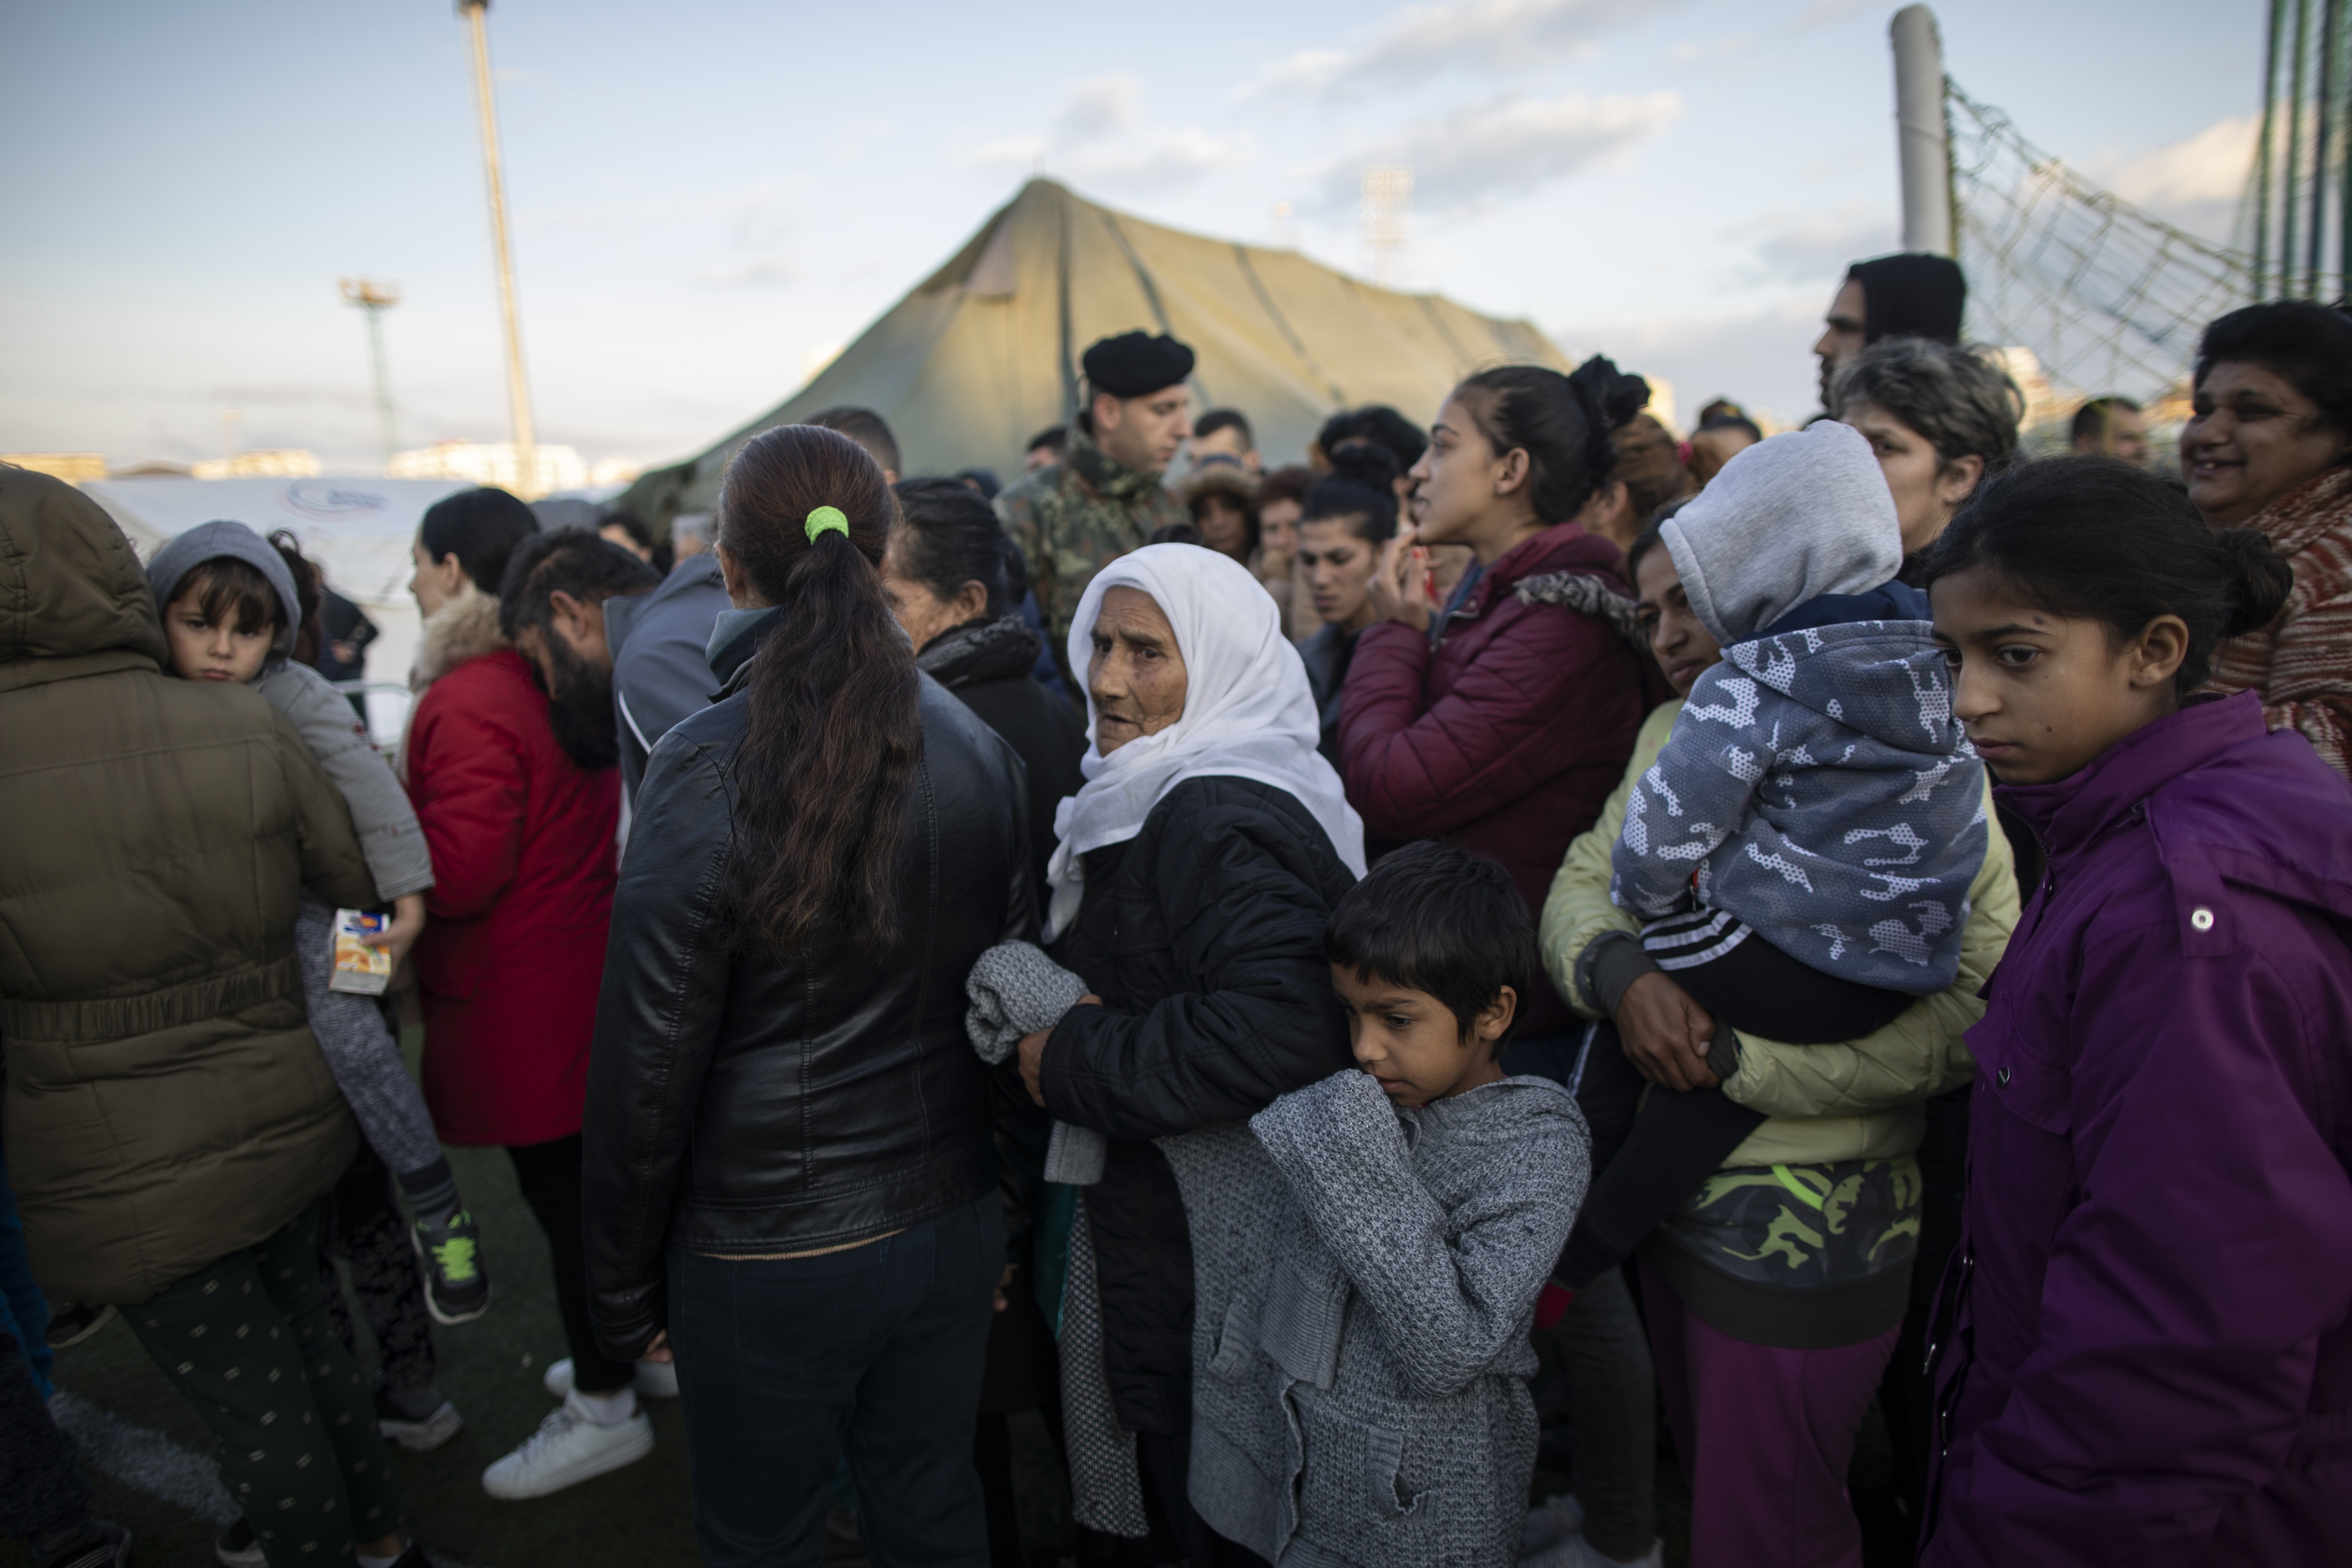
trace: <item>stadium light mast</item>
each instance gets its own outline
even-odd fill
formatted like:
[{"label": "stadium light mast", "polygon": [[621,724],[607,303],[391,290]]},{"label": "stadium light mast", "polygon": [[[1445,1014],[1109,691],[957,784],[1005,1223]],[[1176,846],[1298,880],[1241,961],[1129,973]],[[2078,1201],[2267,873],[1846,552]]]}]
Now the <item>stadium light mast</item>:
[{"label": "stadium light mast", "polygon": [[374,395],[386,467],[390,468],[396,450],[394,414],[382,329],[383,313],[401,302],[400,288],[396,282],[365,278],[347,278],[338,280],[342,301],[362,310],[368,332]]},{"label": "stadium light mast", "polygon": [[1407,216],[1412,187],[1412,170],[1403,165],[1374,165],[1363,170],[1360,185],[1360,213],[1363,242],[1374,256],[1376,280],[1383,288],[1393,285],[1396,258],[1407,244]]},{"label": "stadium light mast", "polygon": [[516,493],[528,500],[541,494],[531,410],[522,353],[491,75],[487,43],[485,18],[489,0],[458,0],[459,9],[468,26],[494,245],[501,300],[512,440],[518,479]]},{"label": "stadium light mast", "polygon": [[1902,248],[1948,257],[1955,255],[1952,187],[1945,99],[1945,78],[1939,34],[1933,11],[1924,4],[1913,4],[1895,12],[1889,25],[1895,79],[1895,104],[1902,207]]}]

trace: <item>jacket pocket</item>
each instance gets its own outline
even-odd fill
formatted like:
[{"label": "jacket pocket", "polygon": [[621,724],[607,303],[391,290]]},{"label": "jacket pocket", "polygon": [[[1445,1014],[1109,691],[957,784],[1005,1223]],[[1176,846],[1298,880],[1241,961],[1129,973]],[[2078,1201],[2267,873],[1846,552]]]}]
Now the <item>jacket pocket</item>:
[{"label": "jacket pocket", "polygon": [[1231,1382],[1239,1382],[1246,1379],[1252,1357],[1249,1309],[1245,1300],[1235,1299],[1227,1304],[1208,1365],[1209,1371],[1217,1377]]},{"label": "jacket pocket", "polygon": [[1301,1402],[1305,1442],[1301,1492],[1301,1519],[1328,1521],[1344,1530],[1347,1523],[1381,1528],[1383,1534],[1400,1528],[1415,1534],[1435,1519],[1439,1492],[1418,1483],[1407,1473],[1404,1435],[1394,1428],[1365,1423],[1333,1410],[1328,1401],[1310,1398]]},{"label": "jacket pocket", "polygon": [[1977,1090],[2034,1129],[2055,1137],[2064,1138],[2072,1130],[2071,1072],[2027,1046],[2004,1015],[1998,1028],[1971,1033],[1969,1044],[1977,1058]]}]

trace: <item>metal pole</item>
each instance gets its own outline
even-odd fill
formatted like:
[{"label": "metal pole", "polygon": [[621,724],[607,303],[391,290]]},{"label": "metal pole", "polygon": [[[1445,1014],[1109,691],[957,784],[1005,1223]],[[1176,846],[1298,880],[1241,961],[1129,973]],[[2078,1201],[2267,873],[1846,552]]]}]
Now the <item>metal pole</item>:
[{"label": "metal pole", "polygon": [[2282,199],[2284,216],[2280,258],[2281,294],[2293,294],[2298,236],[2297,223],[2301,182],[2300,161],[2308,32],[2308,0],[2295,0],[2294,26],[2286,107],[2288,119]]},{"label": "metal pole", "polygon": [[2284,22],[2285,0],[2271,0],[2263,81],[2263,115],[2256,159],[2252,258],[2252,297],[2258,302],[2268,294],[2268,245],[2271,222],[2272,163],[2280,35]]},{"label": "metal pole", "polygon": [[2352,58],[2346,58],[2347,47],[2352,47],[2352,13],[2341,6],[2335,7],[2336,35],[2331,46],[2337,61],[2338,80],[2345,95],[2338,118],[2343,143],[2337,155],[2341,184],[2338,194],[2338,216],[2339,223],[2337,287],[2339,295],[2352,289]]},{"label": "metal pole", "polygon": [[2321,296],[2320,279],[2326,227],[2324,221],[2328,179],[2331,136],[2330,112],[2336,87],[2336,44],[2339,16],[2339,0],[2324,0],[2319,37],[2319,55],[2315,68],[2315,143],[2311,205],[2311,223],[2305,270],[2305,293],[2315,299]]},{"label": "metal pole", "polygon": [[383,306],[370,306],[364,311],[369,333],[374,387],[385,461],[388,469],[397,450],[394,419],[382,328]]},{"label": "metal pole", "polygon": [[541,494],[533,426],[521,346],[485,24],[488,0],[458,0],[469,26],[473,64],[502,311],[513,445],[518,476],[516,493],[528,500]]},{"label": "metal pole", "polygon": [[1903,248],[1948,257],[1954,254],[1951,191],[1944,96],[1944,73],[1939,36],[1932,9],[1916,3],[1895,12],[1889,27],[1895,64],[1898,155],[1903,217]]}]

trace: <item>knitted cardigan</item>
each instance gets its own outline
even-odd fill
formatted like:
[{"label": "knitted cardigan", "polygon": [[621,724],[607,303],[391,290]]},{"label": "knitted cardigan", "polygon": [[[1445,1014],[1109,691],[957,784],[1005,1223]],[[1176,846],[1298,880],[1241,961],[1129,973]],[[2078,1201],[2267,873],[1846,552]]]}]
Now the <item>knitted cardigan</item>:
[{"label": "knitted cardigan", "polygon": [[2272,626],[2222,643],[2215,655],[2212,688],[2227,694],[2247,689],[2258,692],[2269,727],[2295,729],[2306,736],[2325,761],[2340,773],[2352,773],[2352,467],[2338,466],[2272,502],[2245,524],[2264,532],[2293,564],[2295,578],[2286,608]]}]

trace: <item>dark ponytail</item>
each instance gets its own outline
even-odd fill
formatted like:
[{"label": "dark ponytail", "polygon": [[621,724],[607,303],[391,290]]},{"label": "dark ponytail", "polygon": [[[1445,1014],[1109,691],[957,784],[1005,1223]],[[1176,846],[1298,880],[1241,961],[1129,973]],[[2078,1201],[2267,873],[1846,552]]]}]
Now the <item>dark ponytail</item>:
[{"label": "dark ponytail", "polygon": [[[751,438],[729,463],[719,497],[717,542],[761,600],[783,611],[761,645],[750,673],[748,725],[733,772],[735,842],[725,901],[743,938],[755,939],[781,961],[803,957],[835,931],[858,953],[879,956],[896,941],[898,881],[911,780],[921,752],[914,656],[883,599],[877,573],[898,508],[879,467],[855,440],[815,426],[782,426]],[[825,506],[839,510],[848,527],[807,533],[809,513]]]},{"label": "dark ponytail", "polygon": [[2160,615],[2178,615],[2189,629],[2188,652],[2175,679],[2176,694],[2185,698],[2206,682],[2218,642],[2267,626],[2280,614],[2293,587],[2293,567],[2263,533],[2252,529],[2213,530],[2179,489],[2132,465],[2107,457],[2071,456],[2027,463],[1984,484],[1929,550],[1924,568],[1927,582],[1979,567],[1992,570],[2008,592],[2052,614],[2098,619],[2118,638],[2134,637]]},{"label": "dark ponytail", "polygon": [[1506,366],[1471,375],[1455,391],[1496,456],[1524,448],[1530,458],[1529,497],[1538,518],[1548,525],[1573,519],[1612,472],[1616,458],[1610,433],[1634,416],[1649,403],[1650,388],[1643,379],[1623,373],[1610,360],[1595,354],[1569,375],[1538,366]]},{"label": "dark ponytail", "polygon": [[1395,535],[1397,521],[1395,481],[1401,471],[1392,451],[1374,439],[1358,437],[1342,440],[1327,453],[1331,471],[1307,490],[1300,520],[1301,523],[1339,518],[1355,519],[1354,536],[1370,542],[1383,542]]},{"label": "dark ponytail", "polygon": [[272,532],[267,540],[289,570],[297,589],[299,618],[289,656],[295,663],[314,666],[323,637],[320,611],[323,601],[323,574],[319,565],[307,558],[292,532],[282,529]]}]

